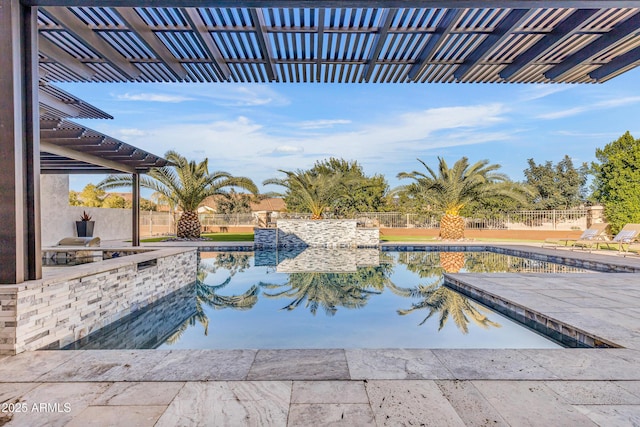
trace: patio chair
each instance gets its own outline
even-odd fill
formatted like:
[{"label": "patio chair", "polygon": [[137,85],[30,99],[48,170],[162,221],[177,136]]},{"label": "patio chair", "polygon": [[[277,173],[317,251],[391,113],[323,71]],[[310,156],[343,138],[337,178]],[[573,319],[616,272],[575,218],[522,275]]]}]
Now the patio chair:
[{"label": "patio chair", "polygon": [[543,247],[551,247],[556,248],[561,246],[568,247],[570,242],[574,245],[579,241],[581,245],[587,242],[593,242],[604,238],[606,230],[608,227],[608,223],[596,223],[587,228],[578,238],[546,239],[542,246]]},{"label": "patio chair", "polygon": [[609,249],[611,244],[616,245],[619,252],[622,252],[624,248],[624,245],[627,245],[627,250],[632,243],[637,242],[640,237],[640,224],[626,224],[618,233],[612,240],[603,242]]}]

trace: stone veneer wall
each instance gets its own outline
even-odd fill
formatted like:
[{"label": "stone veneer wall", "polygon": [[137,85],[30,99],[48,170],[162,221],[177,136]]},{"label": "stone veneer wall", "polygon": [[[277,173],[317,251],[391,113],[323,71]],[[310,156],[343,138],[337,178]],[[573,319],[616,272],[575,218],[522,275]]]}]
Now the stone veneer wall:
[{"label": "stone veneer wall", "polygon": [[336,248],[307,248],[294,258],[284,258],[276,267],[276,271],[284,273],[311,272],[322,272],[326,273],[339,272],[356,272],[359,267],[366,267],[379,266],[380,262],[380,251],[376,248],[358,249]]},{"label": "stone veneer wall", "polygon": [[[13,285],[0,285],[0,354],[11,354],[48,347],[62,347],[75,341],[195,281],[197,266],[197,250],[192,248],[172,248],[143,253],[115,259],[72,267],[57,267],[46,272],[44,279]],[[154,260],[158,260],[156,265],[145,265]]]},{"label": "stone veneer wall", "polygon": [[254,243],[257,248],[288,247],[377,247],[379,243],[379,230],[375,228],[356,228],[357,220],[282,220],[277,220],[277,228],[255,228]]}]

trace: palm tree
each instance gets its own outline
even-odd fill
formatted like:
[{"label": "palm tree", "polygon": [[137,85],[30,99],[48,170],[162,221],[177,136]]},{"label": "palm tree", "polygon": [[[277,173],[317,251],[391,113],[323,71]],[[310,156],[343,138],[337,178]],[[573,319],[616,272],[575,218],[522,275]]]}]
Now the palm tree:
[{"label": "palm tree", "polygon": [[[339,189],[344,186],[341,174],[326,175],[324,174],[313,174],[308,171],[298,170],[294,172],[290,171],[280,170],[278,171],[286,174],[286,178],[273,178],[265,180],[262,184],[266,185],[273,184],[285,187],[287,190],[286,198],[295,201],[295,205],[300,206],[304,209],[309,211],[312,215],[311,219],[321,219],[324,212],[340,199],[341,195]],[[281,193],[276,195],[283,196]]]},{"label": "palm tree", "polygon": [[[189,161],[175,151],[168,151],[164,157],[174,165],[150,169],[147,177],[141,177],[140,186],[151,189],[167,198],[181,208],[183,212],[178,222],[177,237],[182,238],[200,238],[201,226],[196,210],[205,198],[215,195],[226,195],[225,188],[236,187],[243,188],[255,194],[259,191],[251,179],[244,177],[235,177],[224,171],[208,172],[208,158],[201,162]],[[132,185],[132,177],[127,175],[111,175],[97,185],[100,189],[108,189]]]},{"label": "palm tree", "polygon": [[525,201],[524,189],[511,183],[506,175],[494,172],[501,167],[497,164],[488,165],[488,160],[481,160],[470,166],[467,158],[463,157],[454,164],[453,168],[449,168],[446,162],[443,158],[438,157],[439,165],[437,173],[419,158],[418,161],[427,169],[427,173],[416,171],[398,173],[398,179],[408,178],[415,182],[400,188],[405,192],[420,199],[433,210],[443,214],[440,224],[440,237],[444,239],[464,239],[464,218],[460,215],[460,211],[471,202],[478,201],[489,197],[500,196]]}]

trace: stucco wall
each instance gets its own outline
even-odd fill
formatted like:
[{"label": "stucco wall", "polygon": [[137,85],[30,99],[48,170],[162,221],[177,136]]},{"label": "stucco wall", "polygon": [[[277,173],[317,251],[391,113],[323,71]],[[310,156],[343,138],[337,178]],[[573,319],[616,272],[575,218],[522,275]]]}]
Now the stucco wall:
[{"label": "stucco wall", "polygon": [[95,223],[93,235],[103,240],[130,240],[132,232],[132,211],[127,209],[92,208],[72,206],[68,205],[69,181],[69,175],[41,175],[41,214],[42,230],[41,235],[43,247],[56,245],[63,237],[76,237],[75,221],[79,220],[84,210],[91,216]]}]

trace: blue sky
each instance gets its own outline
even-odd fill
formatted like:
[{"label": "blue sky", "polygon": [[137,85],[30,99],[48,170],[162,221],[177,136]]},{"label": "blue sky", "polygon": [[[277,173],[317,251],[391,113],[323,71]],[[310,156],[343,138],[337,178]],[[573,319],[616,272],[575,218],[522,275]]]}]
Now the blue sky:
[{"label": "blue sky", "polygon": [[[359,161],[367,174],[383,173],[392,188],[402,183],[395,178],[398,173],[422,168],[416,157],[435,167],[439,155],[451,164],[464,155],[472,162],[484,159],[502,165],[502,171],[515,180],[522,180],[527,159],[532,158],[539,163],[549,160],[558,162],[566,153],[577,163],[595,161],[595,150],[628,131],[640,138],[640,69],[634,69],[602,85],[458,84],[174,84],[58,84],[64,89],[111,114],[115,120],[79,120],[82,124],[158,155],[172,149],[191,159],[209,158],[210,171],[221,170],[251,178],[259,185],[267,178],[282,176],[277,171],[311,167],[315,161],[333,156]],[[71,189],[79,190],[89,182],[97,182],[103,177],[71,175]],[[263,191],[279,189],[262,187]]]}]

